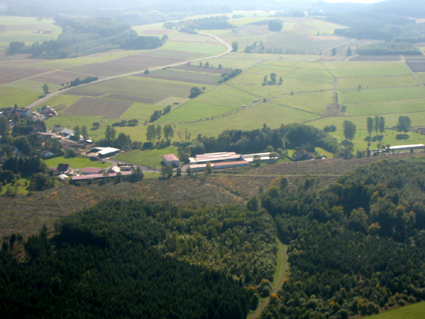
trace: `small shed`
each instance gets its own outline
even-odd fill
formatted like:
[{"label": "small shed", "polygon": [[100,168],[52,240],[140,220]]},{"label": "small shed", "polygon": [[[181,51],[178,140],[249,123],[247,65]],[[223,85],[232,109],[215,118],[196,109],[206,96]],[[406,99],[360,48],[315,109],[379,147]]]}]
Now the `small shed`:
[{"label": "small shed", "polygon": [[179,167],[180,163],[179,159],[176,155],[172,154],[165,154],[167,155],[163,155],[163,163],[168,166],[177,167]]}]

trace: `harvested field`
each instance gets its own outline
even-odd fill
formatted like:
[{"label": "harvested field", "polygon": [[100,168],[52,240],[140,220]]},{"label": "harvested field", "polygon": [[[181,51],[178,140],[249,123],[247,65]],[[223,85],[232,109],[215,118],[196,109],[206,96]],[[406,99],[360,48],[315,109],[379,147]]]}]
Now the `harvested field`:
[{"label": "harvested field", "polygon": [[200,66],[192,65],[180,65],[182,66],[173,67],[173,69],[177,69],[181,70],[199,72],[203,73],[220,74],[230,73],[233,71],[229,69],[205,68]]},{"label": "harvested field", "polygon": [[50,83],[55,84],[59,84],[69,82],[74,80],[77,78],[83,79],[91,75],[78,73],[63,71],[55,71],[47,73],[37,76],[31,79],[33,80]]},{"label": "harvested field", "polygon": [[129,73],[139,71],[158,66],[164,66],[184,61],[184,58],[178,58],[164,57],[144,55],[133,55],[109,61],[100,63],[89,64],[82,66],[75,67],[68,69],[68,71],[85,73],[86,74],[94,74],[100,76],[111,76],[125,73]]},{"label": "harvested field", "polygon": [[13,233],[20,233],[25,236],[38,233],[44,224],[51,230],[56,220],[61,217],[83,209],[91,207],[104,200],[120,198],[124,200],[139,199],[153,200],[158,202],[169,201],[179,206],[184,206],[190,204],[234,204],[243,202],[241,198],[224,189],[208,183],[201,183],[196,179],[174,178],[169,180],[160,181],[156,180],[145,180],[135,183],[124,182],[119,184],[111,183],[100,186],[96,185],[78,186],[67,185],[60,188],[54,188],[41,192],[35,192],[29,197],[25,196],[7,197],[2,198],[2,213],[0,217],[0,234],[7,237]]},{"label": "harvested field", "polygon": [[86,96],[93,97],[98,97],[104,95],[105,93],[93,90],[92,91],[90,87],[80,87],[82,88],[78,88],[67,91],[63,94],[70,95]]},{"label": "harvested field", "polygon": [[163,29],[159,30],[146,30],[142,31],[142,34],[159,35],[165,34],[169,34],[175,32],[175,30],[166,29]]},{"label": "harvested field", "polygon": [[413,72],[425,72],[425,62],[408,62],[406,63]]},{"label": "harvested field", "polygon": [[156,99],[140,96],[129,95],[117,94],[110,94],[104,97],[107,97],[105,98],[120,100],[124,100],[138,102],[143,103],[152,104],[156,102]]},{"label": "harvested field", "polygon": [[372,62],[384,62],[399,61],[401,60],[401,56],[397,55],[387,55],[385,56],[358,56],[352,57],[349,61],[353,61]]},{"label": "harvested field", "polygon": [[40,73],[46,72],[47,70],[25,69],[15,68],[11,68],[0,66],[0,85],[1,85],[15,81],[33,76]]},{"label": "harvested field", "polygon": [[211,85],[215,85],[218,83],[214,81],[206,81],[193,79],[183,78],[185,77],[169,76],[157,74],[139,74],[136,76],[141,76],[149,78],[161,79],[175,81],[184,82],[188,82],[198,84]]},{"label": "harvested field", "polygon": [[100,115],[106,118],[119,118],[132,104],[132,102],[115,101],[102,99],[82,98],[63,112],[67,116],[76,116],[74,115],[83,116],[87,116]]},{"label": "harvested field", "polygon": [[339,175],[353,171],[359,167],[364,165],[368,165],[378,161],[386,159],[416,157],[421,156],[421,157],[425,156],[425,153],[418,153],[414,154],[405,154],[385,155],[350,159],[352,160],[336,159],[316,160],[297,162],[282,163],[278,164],[261,166],[245,173],[252,175],[272,175],[276,174],[285,175],[333,175],[331,174]]}]

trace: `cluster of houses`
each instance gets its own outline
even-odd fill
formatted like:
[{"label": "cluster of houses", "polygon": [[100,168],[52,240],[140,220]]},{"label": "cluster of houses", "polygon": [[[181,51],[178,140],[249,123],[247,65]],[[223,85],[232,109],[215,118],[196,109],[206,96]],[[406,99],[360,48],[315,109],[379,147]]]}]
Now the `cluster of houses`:
[{"label": "cluster of houses", "polygon": [[26,108],[19,108],[10,106],[2,109],[0,109],[0,114],[1,114],[7,117],[14,117],[12,116],[17,115],[22,119],[30,117],[31,113],[32,114],[30,109]]},{"label": "cluster of houses", "polygon": [[38,113],[42,115],[47,119],[58,115],[58,113],[53,109],[49,106],[45,106],[45,105],[43,106],[37,110]]},{"label": "cluster of houses", "polygon": [[55,173],[53,174],[57,176],[61,179],[65,180],[66,179],[71,181],[69,182],[85,181],[99,179],[111,178],[119,176],[125,176],[133,174],[135,169],[135,166],[122,163],[105,168],[87,167],[81,170],[77,169],[73,169],[70,164],[65,163],[61,163],[56,167],[49,167]]},{"label": "cluster of houses", "polygon": [[[266,153],[244,154],[244,155],[233,152],[219,152],[215,153],[198,154],[194,157],[189,157],[189,166],[192,172],[198,172],[206,170],[208,164],[213,169],[220,169],[240,167],[248,166],[250,162],[256,161],[265,162],[275,161],[280,158],[272,154],[276,154],[268,152]],[[168,154],[163,156],[163,163],[168,166],[177,167],[181,164],[177,156],[173,154]]]}]

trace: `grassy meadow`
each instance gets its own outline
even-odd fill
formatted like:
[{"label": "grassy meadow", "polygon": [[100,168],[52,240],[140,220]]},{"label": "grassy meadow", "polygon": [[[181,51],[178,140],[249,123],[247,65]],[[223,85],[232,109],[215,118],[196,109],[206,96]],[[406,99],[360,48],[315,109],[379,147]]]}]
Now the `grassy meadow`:
[{"label": "grassy meadow", "polygon": [[408,305],[397,309],[388,311],[381,314],[370,316],[371,319],[422,319],[424,315],[425,311],[425,302],[421,302],[412,305]]}]

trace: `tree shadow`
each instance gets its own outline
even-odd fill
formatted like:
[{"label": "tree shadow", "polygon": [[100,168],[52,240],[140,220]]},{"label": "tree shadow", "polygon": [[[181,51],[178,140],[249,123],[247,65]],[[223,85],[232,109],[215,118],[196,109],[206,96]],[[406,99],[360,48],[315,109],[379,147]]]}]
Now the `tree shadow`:
[{"label": "tree shadow", "polygon": [[409,134],[397,134],[396,137],[397,140],[404,140],[409,138],[410,137]]}]

